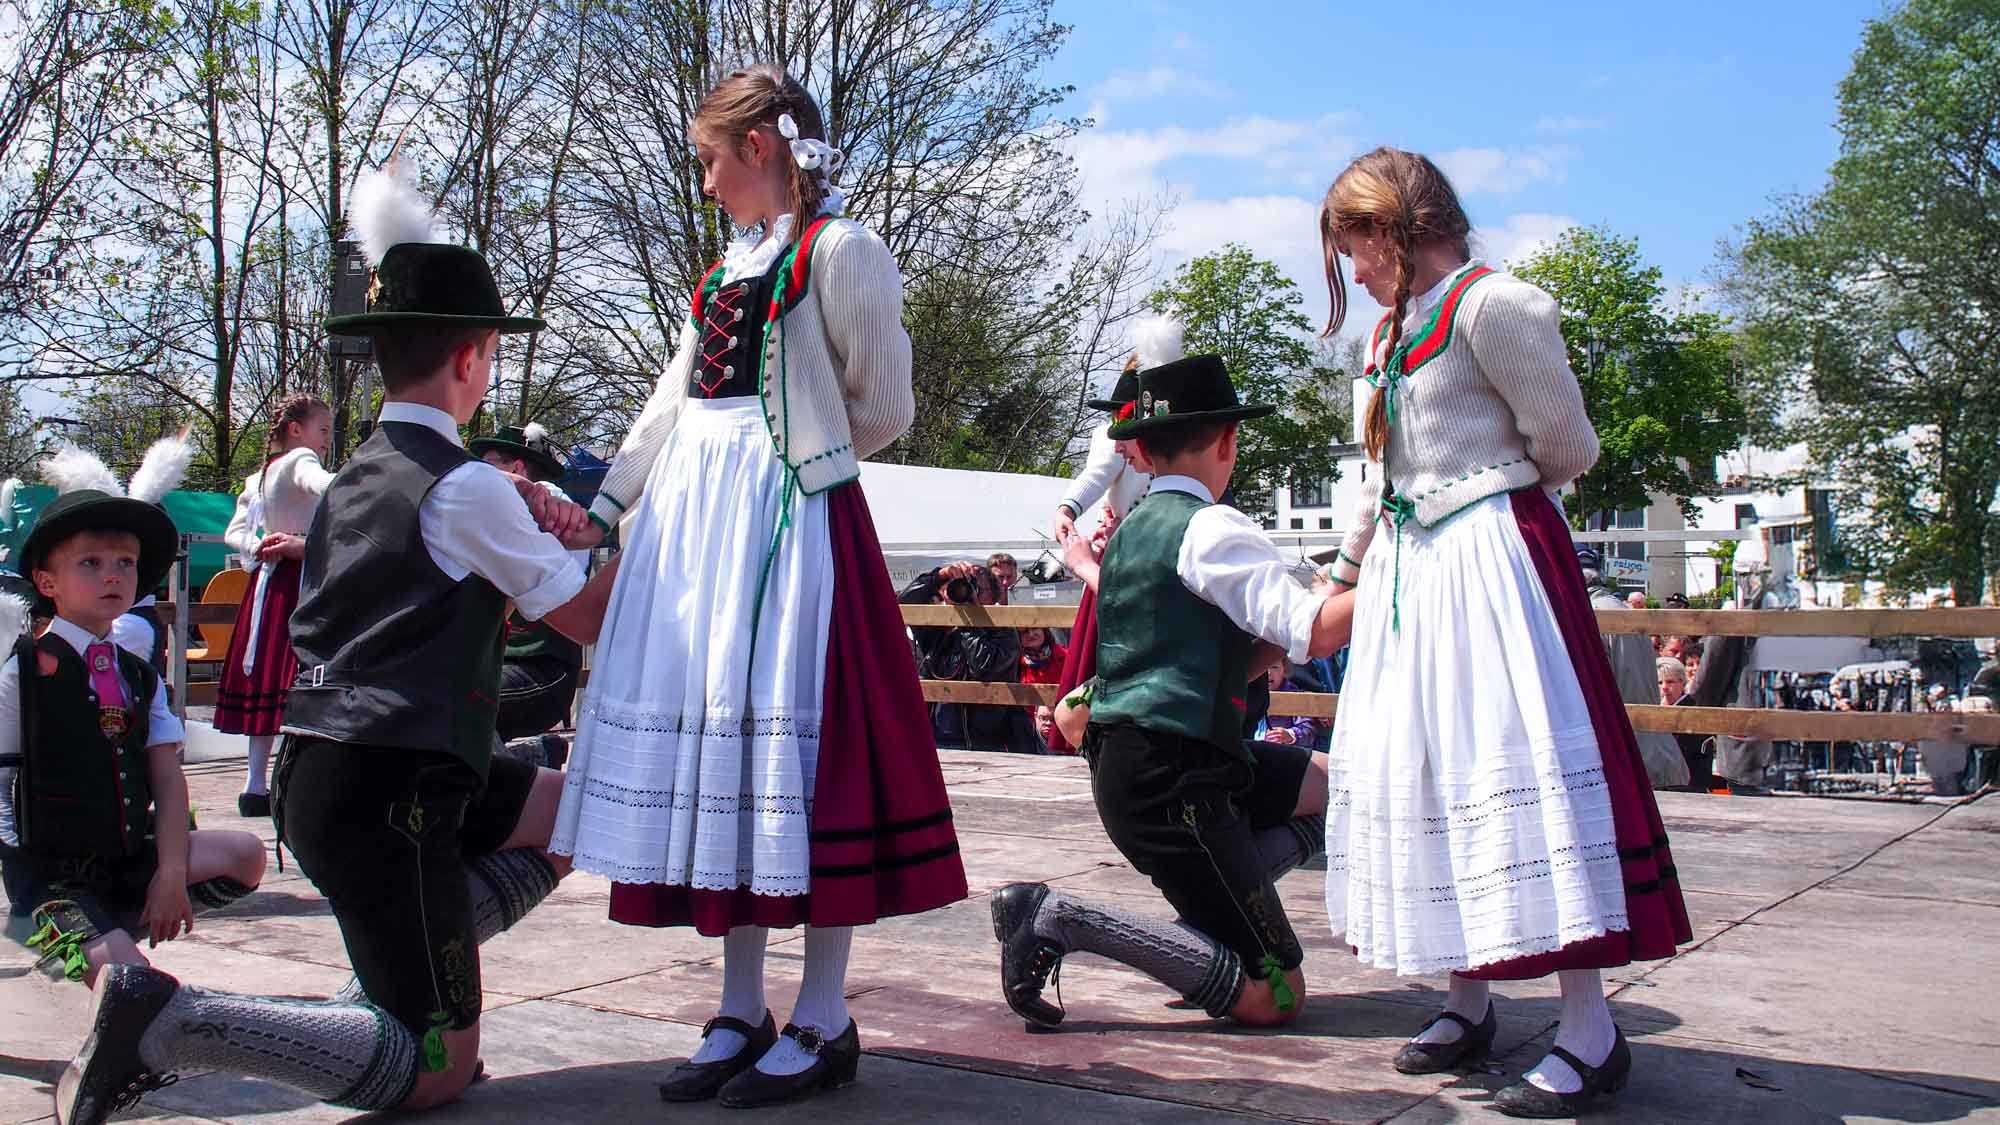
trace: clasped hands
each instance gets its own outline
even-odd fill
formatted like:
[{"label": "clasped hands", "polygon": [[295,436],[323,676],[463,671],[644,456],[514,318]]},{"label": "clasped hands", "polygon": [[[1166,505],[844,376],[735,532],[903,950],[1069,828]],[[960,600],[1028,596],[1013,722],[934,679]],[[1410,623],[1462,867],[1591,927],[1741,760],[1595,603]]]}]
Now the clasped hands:
[{"label": "clasped hands", "polygon": [[585,508],[537,483],[519,475],[504,473],[514,485],[540,529],[556,537],[566,549],[581,550],[595,547],[604,537],[604,528],[591,519]]}]

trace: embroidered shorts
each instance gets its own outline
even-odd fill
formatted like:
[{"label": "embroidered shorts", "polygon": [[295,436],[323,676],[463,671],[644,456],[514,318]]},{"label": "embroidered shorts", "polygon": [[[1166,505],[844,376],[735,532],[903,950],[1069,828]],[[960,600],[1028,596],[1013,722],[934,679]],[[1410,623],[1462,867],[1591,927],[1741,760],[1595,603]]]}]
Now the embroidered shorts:
[{"label": "embroidered shorts", "polygon": [[483,786],[472,768],[448,754],[345,744],[317,738],[288,736],[275,777],[276,810],[283,841],[328,903],[342,933],[349,960],[368,998],[419,1036],[435,1025],[458,1031],[476,1024],[482,1007],[479,961],[465,860],[499,850],[518,822],[533,788],[536,766],[495,757]]},{"label": "embroidered shorts", "polygon": [[1093,795],[1108,837],[1137,870],[1149,877],[1186,923],[1235,951],[1251,976],[1260,976],[1264,957],[1274,957],[1287,970],[1299,967],[1304,954],[1256,848],[1255,833],[1289,821],[1312,755],[1306,748],[1261,744],[1249,747],[1255,759],[1203,742],[1123,724],[1090,725],[1083,749],[1092,769]]}]

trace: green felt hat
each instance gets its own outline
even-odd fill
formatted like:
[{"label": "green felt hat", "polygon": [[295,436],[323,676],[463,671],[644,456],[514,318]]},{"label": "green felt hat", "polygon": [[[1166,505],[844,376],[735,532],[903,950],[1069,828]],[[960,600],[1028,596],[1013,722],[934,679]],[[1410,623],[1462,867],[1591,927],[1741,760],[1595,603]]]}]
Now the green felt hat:
[{"label": "green felt hat", "polygon": [[553,480],[562,476],[568,470],[560,450],[539,426],[532,427],[538,432],[531,438],[522,426],[503,426],[493,435],[472,439],[467,448],[476,456],[491,450],[498,450],[522,459],[542,470],[547,480]]},{"label": "green felt hat", "polygon": [[1220,355],[1208,354],[1188,357],[1138,372],[1136,397],[1130,403],[1119,405],[1108,435],[1115,440],[1133,438],[1179,426],[1247,420],[1275,413],[1275,405],[1241,403]]},{"label": "green felt hat", "polygon": [[334,334],[365,334],[368,329],[397,325],[436,325],[442,327],[491,327],[503,333],[534,332],[545,326],[539,318],[507,316],[488,262],[477,251],[445,243],[403,242],[389,247],[375,270],[367,312],[327,318],[326,330]]},{"label": "green felt hat", "polygon": [[96,489],[81,489],[62,494],[42,509],[21,551],[21,574],[29,577],[54,547],[77,533],[88,531],[127,531],[137,536],[140,543],[138,583],[135,596],[142,597],[156,589],[165,578],[178,551],[178,533],[169,515],[158,505],[142,500],[113,495]]}]

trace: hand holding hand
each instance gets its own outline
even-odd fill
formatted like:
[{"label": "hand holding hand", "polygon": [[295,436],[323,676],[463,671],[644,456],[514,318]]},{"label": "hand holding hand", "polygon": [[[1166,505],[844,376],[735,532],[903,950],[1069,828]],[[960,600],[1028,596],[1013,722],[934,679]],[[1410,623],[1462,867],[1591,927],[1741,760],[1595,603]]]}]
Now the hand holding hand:
[{"label": "hand holding hand", "polygon": [[1269,727],[1265,733],[1262,740],[1275,744],[1284,745],[1296,745],[1296,735],[1291,729],[1284,727]]},{"label": "hand holding hand", "polygon": [[1072,574],[1076,574],[1084,568],[1096,564],[1102,552],[1095,537],[1087,539],[1083,536],[1073,534],[1063,543],[1063,561],[1065,568]]},{"label": "hand holding hand", "polygon": [[1066,507],[1057,507],[1052,523],[1054,537],[1058,545],[1066,545],[1070,538],[1074,537],[1076,533],[1074,520]]},{"label": "hand holding hand", "polygon": [[302,560],[305,552],[305,541],[303,537],[292,533],[278,532],[267,535],[263,538],[253,553],[258,560],[267,562],[275,559]]}]

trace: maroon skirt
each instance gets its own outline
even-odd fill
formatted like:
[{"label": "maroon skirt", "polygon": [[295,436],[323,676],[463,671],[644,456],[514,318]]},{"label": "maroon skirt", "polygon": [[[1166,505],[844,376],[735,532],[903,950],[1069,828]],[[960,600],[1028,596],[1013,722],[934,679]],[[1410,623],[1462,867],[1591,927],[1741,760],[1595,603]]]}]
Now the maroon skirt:
[{"label": "maroon skirt", "polygon": [[1486,965],[1460,975],[1483,980],[1533,979],[1558,971],[1614,968],[1634,961],[1668,958],[1693,936],[1669,843],[1638,746],[1591,608],[1568,527],[1555,505],[1537,488],[1512,493],[1513,511],[1578,677],[1599,746],[1625,885],[1628,929],[1573,943],[1556,950]]},{"label": "maroon skirt", "polygon": [[251,623],[255,597],[246,597],[240,604],[222,672],[213,721],[216,730],[227,733],[262,736],[279,734],[288,691],[296,676],[297,661],[289,635],[289,620],[299,598],[303,563],[290,559],[279,561],[265,585],[262,615],[257,628],[256,660],[249,675],[242,671],[242,661],[252,635]]},{"label": "maroon skirt", "polygon": [[[1065,696],[1095,675],[1097,627],[1096,592],[1087,586],[1080,599],[1070,633],[1065,661],[1059,681],[1060,693]],[[1075,755],[1080,749],[1069,744],[1059,731],[1052,728],[1049,739],[1049,751],[1056,754]]]},{"label": "maroon skirt", "polygon": [[613,883],[609,917],[620,923],[647,926],[693,925],[703,935],[720,936],[738,925],[846,927],[942,907],[966,898],[968,889],[927,709],[896,597],[862,490],[851,482],[827,493],[834,580],[819,749],[809,833],[810,891],[800,896],[758,896],[745,887],[722,892],[667,885]]}]

